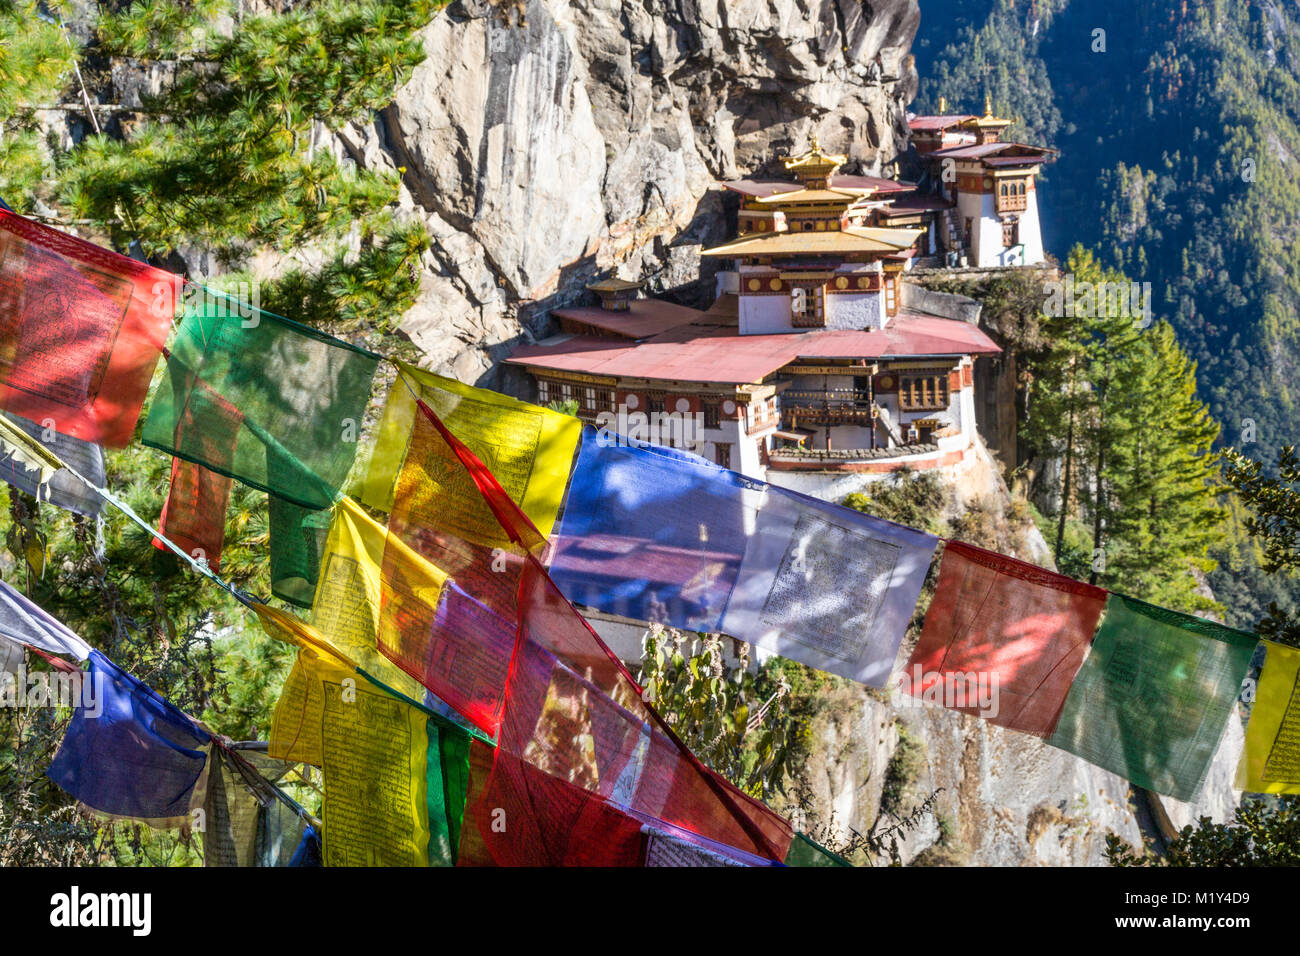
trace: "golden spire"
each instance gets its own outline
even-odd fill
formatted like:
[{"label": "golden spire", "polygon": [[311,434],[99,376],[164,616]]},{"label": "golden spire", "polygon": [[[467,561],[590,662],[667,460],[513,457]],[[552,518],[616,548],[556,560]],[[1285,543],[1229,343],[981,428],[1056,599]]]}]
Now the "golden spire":
[{"label": "golden spire", "polygon": [[987,117],[992,117],[991,96],[986,94],[985,107],[984,115]]},{"label": "golden spire", "polygon": [[938,109],[938,113],[942,115],[946,114],[946,107],[947,105],[945,96],[941,96],[939,100]]}]

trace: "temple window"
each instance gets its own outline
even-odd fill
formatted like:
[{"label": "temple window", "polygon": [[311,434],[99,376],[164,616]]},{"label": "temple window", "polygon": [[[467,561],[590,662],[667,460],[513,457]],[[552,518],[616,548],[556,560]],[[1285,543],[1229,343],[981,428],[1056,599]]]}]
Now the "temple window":
[{"label": "temple window", "polygon": [[899,394],[900,408],[905,411],[922,411],[943,410],[947,408],[949,403],[949,381],[947,372],[913,376],[903,376],[900,381]]},{"label": "temple window", "polygon": [[1018,220],[1012,219],[1002,221],[1002,243],[1004,248],[1009,248],[1019,244],[1018,231]]}]

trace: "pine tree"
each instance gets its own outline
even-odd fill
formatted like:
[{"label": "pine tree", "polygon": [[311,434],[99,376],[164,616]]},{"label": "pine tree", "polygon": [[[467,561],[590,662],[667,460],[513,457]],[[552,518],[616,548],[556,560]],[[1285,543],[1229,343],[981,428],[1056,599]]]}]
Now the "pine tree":
[{"label": "pine tree", "polygon": [[1114,546],[1100,581],[1109,587],[1137,595],[1146,600],[1189,611],[1215,608],[1215,603],[1198,593],[1197,572],[1206,573],[1215,566],[1207,551],[1218,538],[1226,514],[1217,501],[1223,489],[1217,484],[1212,447],[1220,430],[1196,394],[1195,365],[1177,343],[1172,327],[1161,321],[1142,334],[1132,355],[1123,426],[1115,437],[1113,458],[1117,466],[1107,476],[1117,505],[1112,511],[1110,535]]}]

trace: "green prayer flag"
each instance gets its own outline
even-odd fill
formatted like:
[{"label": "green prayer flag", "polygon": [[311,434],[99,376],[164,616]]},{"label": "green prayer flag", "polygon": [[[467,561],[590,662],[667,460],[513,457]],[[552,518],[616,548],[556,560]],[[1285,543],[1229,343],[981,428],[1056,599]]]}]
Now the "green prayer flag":
[{"label": "green prayer flag", "polygon": [[792,841],[784,861],[787,867],[851,867],[852,864],[813,841],[802,833],[797,832]]},{"label": "green prayer flag", "polygon": [[312,606],[323,552],[328,535],[331,512],[327,510],[315,510],[302,508],[275,495],[269,495],[270,569],[273,595],[297,606],[307,608]]},{"label": "green prayer flag", "polygon": [[[143,443],[263,490],[301,508],[322,509],[331,506],[352,465],[378,356],[271,313],[248,309],[220,296],[204,296],[187,306],[143,432]],[[210,436],[234,434],[234,439],[213,443]]]},{"label": "green prayer flag", "polygon": [[1193,800],[1201,786],[1235,705],[1257,643],[1257,636],[1112,593],[1088,656],[1072,684],[1050,744],[1115,773],[1144,788],[1185,801]]},{"label": "green prayer flag", "polygon": [[462,729],[434,719],[427,721],[428,745],[427,774],[427,800],[430,834],[428,849],[429,866],[455,866],[467,796],[469,769],[469,734]]}]

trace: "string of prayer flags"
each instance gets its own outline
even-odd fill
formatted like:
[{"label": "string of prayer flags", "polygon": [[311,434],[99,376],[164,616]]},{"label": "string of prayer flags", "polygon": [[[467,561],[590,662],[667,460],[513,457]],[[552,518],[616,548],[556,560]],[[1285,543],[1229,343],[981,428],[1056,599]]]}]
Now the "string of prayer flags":
[{"label": "string of prayer flags", "polygon": [[1052,735],[1073,681],[1085,659],[1106,602],[1106,591],[1021,561],[952,540],[945,546],[934,596],[925,616],[921,637],[902,675],[902,686],[912,694],[962,712],[977,715],[997,725],[1044,738]]},{"label": "string of prayer flags", "polygon": [[[48,462],[32,461],[23,448],[4,442],[4,435],[0,432],[0,479],[38,500],[86,517],[97,517],[102,511],[103,499],[65,467],[50,472]],[[52,426],[44,426],[6,411],[3,417],[21,430],[33,440],[41,443],[57,458],[102,487],[105,481],[103,452],[101,446],[57,432]]]},{"label": "string of prayer flags", "polygon": [[694,630],[719,631],[811,666],[872,686],[884,686],[922,587],[937,540],[929,535],[736,474],[679,452],[623,445],[592,429],[586,429],[559,527],[549,573],[570,600],[604,612]]},{"label": "string of prayer flags", "polygon": [[1192,801],[1201,787],[1235,705],[1258,640],[1255,635],[1111,593],[1090,652],[1069,690],[1057,727],[1048,742],[1131,781],[1135,785],[1184,801]]},{"label": "string of prayer flags", "polygon": [[1253,793],[1289,794],[1300,793],[1300,650],[1271,641],[1263,641],[1266,656],[1256,689],[1246,734],[1244,750],[1238,767],[1235,788]]},{"label": "string of prayer flags", "polygon": [[[538,531],[486,468],[422,400],[398,483],[389,528],[390,544],[403,543],[458,584],[437,589],[439,604],[454,600],[458,609],[447,615],[402,582],[406,571],[388,560],[393,548],[386,548],[382,581],[385,592],[379,639],[382,652],[422,679],[424,685],[499,739],[485,801],[529,786],[537,793],[525,804],[534,815],[531,832],[544,835],[574,825],[576,816],[613,826],[602,802],[669,823],[771,859],[783,855],[790,838],[789,824],[703,767],[644,702],[625,668],[550,581],[536,557],[543,543]],[[499,861],[520,854],[553,859],[558,851],[541,837],[528,848],[515,839],[507,848],[491,829],[491,803],[466,812],[478,831],[472,846],[486,845],[486,856]],[[478,492],[478,512],[469,517],[438,508],[438,489],[467,482]],[[543,798],[553,784],[523,769],[524,765],[590,792],[579,801],[557,798],[553,806]],[[573,720],[578,720],[591,742],[575,749]],[[473,496],[460,496],[473,508]]]},{"label": "string of prayer flags", "polygon": [[[423,401],[450,432],[490,469],[496,480],[544,538],[550,533],[559,511],[582,426],[576,418],[458,382],[399,362],[399,374],[407,385],[396,384],[390,391],[360,498],[364,504],[386,513],[392,509],[400,477],[409,459],[419,413],[417,403]],[[432,476],[445,482],[437,491],[449,509],[444,520],[451,521],[462,505],[471,516],[482,512],[483,504],[460,470]],[[486,530],[472,526],[457,529],[466,540],[484,542],[472,532]],[[488,538],[499,537],[500,531],[491,527]],[[417,457],[424,451],[416,446]]]},{"label": "string of prayer flags", "polygon": [[215,741],[209,748],[206,767],[193,796],[191,814],[193,828],[202,835],[204,867],[286,866],[301,838],[302,814],[279,799],[270,784],[277,782],[289,771],[291,765],[270,759],[254,752],[242,753],[238,761]]},{"label": "string of prayer flags", "polygon": [[0,209],[0,408],[69,436],[108,447],[125,447],[130,441],[175,312],[179,277]]},{"label": "string of prayer flags", "polygon": [[90,646],[80,637],[5,581],[0,581],[0,648],[7,643],[11,646],[27,645],[50,653],[68,656],[80,661],[85,661],[91,652]]},{"label": "string of prayer flags", "polygon": [[84,805],[108,815],[137,819],[159,828],[189,825],[190,799],[207,760],[204,748],[211,736],[197,723],[95,649],[89,652],[89,668],[82,682],[82,701],[75,711],[60,748],[46,775]]},{"label": "string of prayer flags", "polygon": [[305,509],[330,508],[352,464],[378,357],[320,332],[216,295],[205,295],[187,306],[143,431],[143,443],[243,482]]}]

